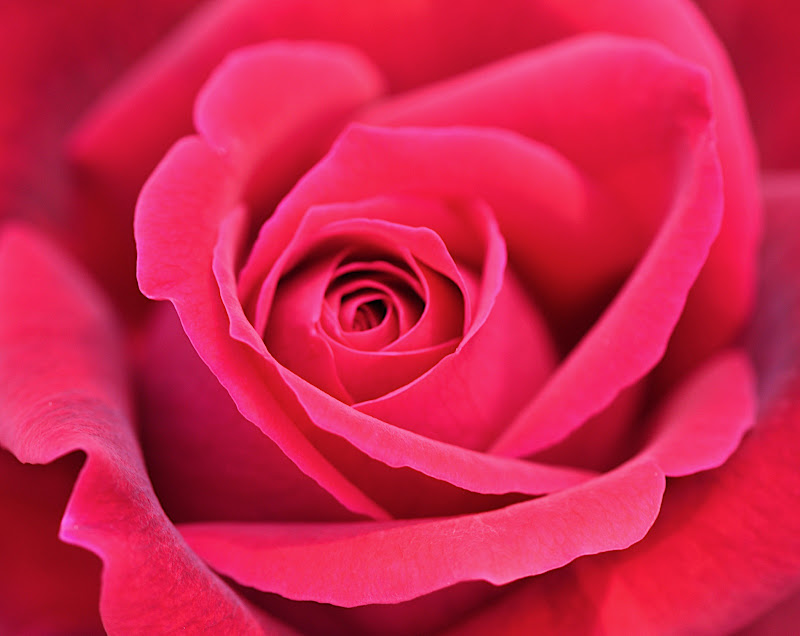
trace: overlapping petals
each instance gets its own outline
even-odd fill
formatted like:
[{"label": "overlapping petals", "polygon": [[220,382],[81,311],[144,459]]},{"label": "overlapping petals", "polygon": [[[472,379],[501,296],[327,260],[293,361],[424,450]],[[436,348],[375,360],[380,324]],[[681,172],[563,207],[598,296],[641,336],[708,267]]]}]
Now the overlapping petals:
[{"label": "overlapping petals", "polygon": [[577,563],[558,572],[533,579],[499,603],[448,632],[455,634],[479,634],[510,629],[550,632],[600,630],[608,632],[659,632],[734,633],[781,599],[787,599],[774,618],[754,627],[756,635],[786,628],[792,630],[791,594],[797,589],[800,560],[800,516],[795,505],[800,486],[795,452],[800,416],[797,403],[799,347],[797,327],[800,310],[800,288],[797,283],[800,194],[800,180],[795,176],[765,179],[767,221],[759,301],[748,342],[758,375],[758,422],[737,451],[720,469],[669,483],[658,521],[644,541],[628,550]]},{"label": "overlapping petals", "polygon": [[[350,127],[283,200],[249,246],[252,176],[282,145],[261,131],[271,116],[270,104],[248,105],[242,118],[231,95],[215,96],[220,86],[245,99],[248,73],[270,77],[260,66],[277,63],[270,44],[223,68],[205,90],[196,112],[201,136],[179,141],[147,184],[136,210],[140,284],[149,296],[173,300],[189,338],[244,414],[304,471],[348,509],[382,522],[310,526],[253,524],[186,525],[183,533],[212,566],[243,584],[287,596],[349,606],[403,601],[461,581],[482,579],[500,584],[561,566],[581,555],[626,547],[646,534],[659,508],[666,476],[683,475],[720,465],[734,449],[754,419],[753,377],[745,358],[734,352],[712,359],[684,384],[649,427],[653,435],[633,459],[607,475],[478,452],[493,443],[495,450],[522,457],[560,441],[645,375],[660,359],[720,226],[721,190],[704,75],[659,47],[614,37],[580,39],[466,79],[441,94],[479,110],[464,118],[483,127]],[[485,124],[509,126],[495,102],[462,98],[489,83],[515,85],[518,73],[536,72],[547,80],[590,56],[601,71],[558,89],[559,111],[576,109],[574,119],[588,131],[603,130],[607,165],[594,161],[577,131],[549,125],[548,101],[531,98],[525,109],[530,122],[541,119],[547,145]],[[553,303],[551,276],[583,250],[594,264],[587,271],[564,266],[565,298],[630,274],[611,305],[554,373],[555,349],[536,294]],[[465,517],[388,521],[403,510],[396,495],[413,484],[483,495],[553,495],[510,505],[488,499]],[[413,534],[429,547],[445,534],[472,534],[477,522],[481,544],[492,546],[484,560],[468,562],[469,544],[416,551],[400,569],[380,566]],[[380,105],[364,116],[371,121],[390,120],[398,111],[437,124],[438,92]],[[367,552],[375,565],[367,586],[340,586],[354,558]],[[602,122],[581,116],[578,110],[600,82],[610,85]],[[584,521],[568,543],[556,536],[558,510],[576,510]],[[620,88],[652,77],[647,100],[631,103]],[[741,398],[720,412],[715,390],[734,386]],[[517,527],[529,530],[518,548],[506,554],[500,547]],[[330,578],[297,574],[321,559],[330,564]],[[616,232],[645,205],[650,214],[627,232]],[[344,49],[330,51],[345,65],[363,64]],[[689,430],[699,442],[690,455],[679,452]],[[588,532],[615,517],[626,521],[601,532]],[[620,502],[620,510],[594,508],[594,501]],[[613,246],[591,242],[598,234],[619,239]],[[178,242],[168,228],[192,228]],[[281,56],[292,59],[293,46],[282,44]],[[532,524],[545,529],[542,536],[528,533]],[[615,132],[634,121],[627,137]]]},{"label": "overlapping petals", "polygon": [[[107,630],[123,632],[157,632],[177,627],[199,631],[205,626],[251,634],[266,628],[289,634],[290,630],[248,606],[189,549],[161,509],[150,484],[132,426],[120,342],[107,306],[92,285],[63,257],[30,231],[7,227],[0,238],[0,303],[5,308],[0,319],[0,442],[22,462],[46,463],[78,449],[87,455],[62,521],[60,536],[64,540],[95,552],[104,562],[100,612]],[[163,575],[166,570],[181,581],[179,587]],[[204,606],[203,616],[196,613],[198,601]]]},{"label": "overlapping petals", "polygon": [[[159,48],[137,74],[127,79],[116,93],[98,107],[75,136],[74,152],[81,162],[101,174],[123,175],[138,189],[154,162],[172,144],[175,130],[188,130],[194,97],[211,70],[228,51],[257,42],[283,38],[304,38],[346,43],[363,52],[381,68],[390,92],[396,93],[453,76],[519,52],[538,48],[580,33],[601,32],[657,41],[681,57],[708,69],[717,122],[720,161],[724,178],[725,214],[720,236],[691,296],[666,360],[664,375],[673,379],[732,337],[747,316],[752,301],[755,251],[759,232],[759,206],[755,176],[755,159],[744,109],[726,55],[693,5],[685,0],[661,0],[633,6],[626,0],[569,2],[511,0],[502,12],[479,0],[460,2],[457,20],[449,6],[423,1],[410,6],[403,0],[394,0],[373,4],[350,0],[334,5],[306,5],[284,0],[266,6],[254,0],[212,3]],[[571,68],[568,75],[559,74],[559,85],[568,85],[579,68]],[[591,148],[595,130],[578,140],[583,148]],[[150,103],[159,103],[159,121],[150,121]],[[627,96],[644,94],[638,85]],[[596,103],[585,99],[584,106]]]}]

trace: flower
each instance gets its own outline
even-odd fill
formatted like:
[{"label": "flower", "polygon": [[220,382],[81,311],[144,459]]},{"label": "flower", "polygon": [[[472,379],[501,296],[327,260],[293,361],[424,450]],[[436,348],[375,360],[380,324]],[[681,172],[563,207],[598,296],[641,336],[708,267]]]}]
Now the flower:
[{"label": "flower", "polygon": [[[792,306],[790,214],[798,193],[792,179],[770,180],[765,188],[770,212],[761,296],[746,350],[737,336],[750,317],[760,216],[751,143],[736,86],[720,49],[695,10],[681,3],[509,4],[506,12],[482,3],[340,3],[336,6],[286,1],[265,7],[249,1],[210,5],[93,110],[71,136],[73,217],[86,229],[68,240],[91,263],[113,264],[96,275],[111,284],[115,307],[62,251],[27,228],[9,225],[0,249],[0,422],[0,443],[22,462],[47,463],[78,449],[86,455],[61,524],[60,538],[97,554],[103,562],[100,614],[108,632],[216,631],[429,632],[719,632],[742,626],[781,598],[797,573],[795,520],[776,527],[797,479],[788,451],[794,438],[793,323],[774,307]],[[126,291],[125,215],[108,217],[137,195],[135,230],[141,291],[176,306],[147,307]],[[6,612],[10,629],[85,630],[97,626],[92,611],[47,611],[36,625],[24,609]],[[81,458],[72,455],[39,474],[57,488],[74,480]],[[98,565],[72,553],[63,575],[95,581]],[[17,493],[29,475],[7,457]],[[80,597],[84,607],[94,603],[95,582]],[[47,511],[51,506],[14,504],[11,510]],[[29,566],[31,586],[45,579]],[[192,102],[196,134],[187,126]]]}]

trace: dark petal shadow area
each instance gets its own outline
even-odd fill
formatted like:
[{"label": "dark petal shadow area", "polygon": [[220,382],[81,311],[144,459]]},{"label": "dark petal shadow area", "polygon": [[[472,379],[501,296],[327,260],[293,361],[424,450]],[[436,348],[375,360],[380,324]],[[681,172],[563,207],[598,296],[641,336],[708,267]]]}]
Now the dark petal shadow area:
[{"label": "dark petal shadow area", "polygon": [[3,575],[0,579],[0,634],[103,634],[99,611],[100,577],[100,561],[92,554],[75,546],[67,545],[58,539],[59,524],[75,480],[85,458],[82,453],[75,453],[44,466],[24,465],[6,450],[0,450],[0,517],[4,520],[0,528],[0,559]]}]

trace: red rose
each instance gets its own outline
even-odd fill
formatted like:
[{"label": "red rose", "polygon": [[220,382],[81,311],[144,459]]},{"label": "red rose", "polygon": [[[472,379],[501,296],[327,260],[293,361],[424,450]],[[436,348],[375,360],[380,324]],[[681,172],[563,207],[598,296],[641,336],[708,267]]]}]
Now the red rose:
[{"label": "red rose", "polygon": [[[324,2],[215,3],[191,19],[69,133],[69,171],[44,172],[44,214],[33,213],[13,187],[7,193],[16,215],[57,231],[62,217],[75,223],[64,238],[108,286],[116,307],[53,245],[19,224],[8,225],[0,245],[0,443],[22,462],[54,463],[37,471],[4,454],[6,534],[0,543],[12,573],[0,613],[10,631],[89,631],[97,628],[98,563],[86,552],[52,542],[73,480],[59,536],[103,559],[99,616],[109,633],[184,631],[339,633],[508,633],[720,633],[741,627],[790,593],[799,581],[798,519],[791,506],[799,485],[792,449],[796,439],[794,209],[800,189],[790,177],[765,186],[769,214],[760,299],[752,315],[759,220],[756,177],[745,117],[724,55],[697,12],[683,3],[510,3],[501,9],[485,4]],[[176,306],[145,307],[129,290],[128,223],[138,194],[135,228],[141,291]],[[53,146],[30,136],[23,146],[33,158]]]}]

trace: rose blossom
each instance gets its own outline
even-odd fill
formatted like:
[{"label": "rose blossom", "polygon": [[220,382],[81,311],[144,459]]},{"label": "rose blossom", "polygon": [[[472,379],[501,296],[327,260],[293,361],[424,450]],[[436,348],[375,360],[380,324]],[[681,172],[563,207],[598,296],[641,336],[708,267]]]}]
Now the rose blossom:
[{"label": "rose blossom", "polygon": [[[101,272],[124,309],[137,394],[132,400],[121,333],[100,291],[56,249],[27,229],[9,226],[0,249],[0,385],[0,443],[24,462],[46,463],[79,448],[87,457],[61,524],[61,538],[99,554],[104,563],[100,611],[106,631],[203,630],[414,633],[454,626],[456,632],[722,632],[742,625],[789,592],[797,577],[796,521],[791,519],[793,376],[791,209],[798,196],[794,179],[769,180],[765,192],[770,212],[762,291],[750,336],[760,399],[757,422],[753,363],[736,339],[752,303],[759,215],[747,127],[726,60],[695,12],[684,4],[547,6],[522,1],[507,7],[344,3],[333,12],[324,4],[235,2],[209,6],[94,110],[72,136],[74,207],[87,230],[69,240],[93,263],[117,263]],[[124,249],[113,234],[125,220],[102,217],[133,198],[161,155],[174,143],[139,195],[136,219],[139,284],[148,296],[171,299],[177,310],[144,308],[119,285],[126,272]],[[4,609],[9,629],[86,630],[94,623],[59,591],[40,595],[47,609],[37,625],[24,608]],[[43,568],[23,567],[29,591],[48,579],[95,580],[96,564],[62,549]],[[36,479],[62,503],[79,464],[73,455],[36,474],[5,463],[15,493]],[[46,499],[33,505],[5,504],[23,529],[25,516],[60,507]],[[85,583],[72,593],[87,607],[97,584]],[[4,543],[40,546],[34,533]],[[193,101],[195,136],[186,120]]]}]

